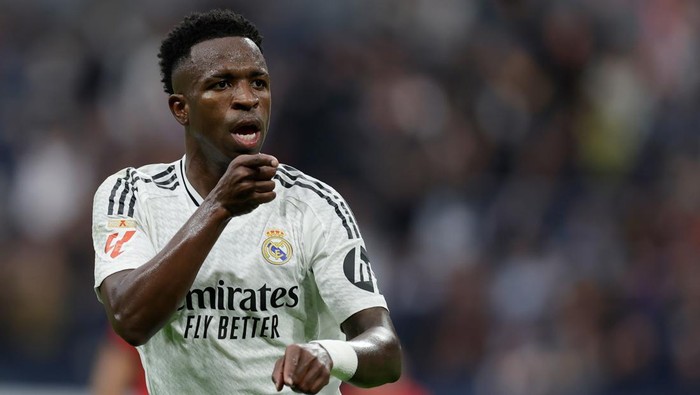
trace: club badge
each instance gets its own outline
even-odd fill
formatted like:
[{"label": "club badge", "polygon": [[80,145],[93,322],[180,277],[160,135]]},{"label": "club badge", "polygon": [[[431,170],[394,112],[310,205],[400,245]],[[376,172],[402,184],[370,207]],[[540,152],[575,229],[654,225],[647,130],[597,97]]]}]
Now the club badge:
[{"label": "club badge", "polygon": [[282,265],[286,263],[291,259],[293,252],[292,245],[286,240],[284,231],[277,229],[271,229],[266,232],[267,237],[263,242],[261,251],[263,256],[268,263],[275,265]]}]

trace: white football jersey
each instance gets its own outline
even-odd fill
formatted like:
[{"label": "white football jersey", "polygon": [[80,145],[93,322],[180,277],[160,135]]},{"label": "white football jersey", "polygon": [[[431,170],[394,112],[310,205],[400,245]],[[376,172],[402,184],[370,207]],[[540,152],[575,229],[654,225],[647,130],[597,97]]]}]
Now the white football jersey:
[{"label": "white football jersey", "polygon": [[[260,206],[249,214],[232,218],[204,262],[187,296],[169,322],[145,344],[138,348],[146,374],[149,391],[154,394],[276,394],[271,376],[275,361],[282,356],[287,345],[319,339],[344,339],[339,325],[355,312],[371,307],[386,307],[385,299],[380,293],[356,222],[348,205],[336,191],[324,183],[286,165],[280,165],[274,178],[277,196],[272,202]],[[124,169],[109,177],[96,191],[93,209],[93,241],[95,252],[95,290],[108,275],[122,270],[138,268],[161,250],[194,212],[203,200],[186,179],[184,158],[170,164],[156,164]],[[338,394],[340,381],[332,377],[329,385],[322,390],[321,394]],[[294,393],[286,386],[282,393]]]}]

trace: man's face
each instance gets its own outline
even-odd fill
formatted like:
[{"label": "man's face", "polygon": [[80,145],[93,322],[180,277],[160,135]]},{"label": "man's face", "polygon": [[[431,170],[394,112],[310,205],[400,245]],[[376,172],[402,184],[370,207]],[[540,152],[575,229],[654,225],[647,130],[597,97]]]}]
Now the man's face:
[{"label": "man's face", "polygon": [[[171,108],[180,122],[186,126],[188,143],[196,146],[188,148],[188,154],[203,155],[203,159],[216,163],[227,164],[239,154],[248,154],[260,152],[269,124],[271,100],[270,89],[270,80],[265,60],[257,46],[249,39],[241,37],[226,37],[208,40],[197,44],[191,48],[190,57],[173,71],[173,84],[175,93],[170,99]],[[179,97],[182,101],[179,116],[173,97]]]}]

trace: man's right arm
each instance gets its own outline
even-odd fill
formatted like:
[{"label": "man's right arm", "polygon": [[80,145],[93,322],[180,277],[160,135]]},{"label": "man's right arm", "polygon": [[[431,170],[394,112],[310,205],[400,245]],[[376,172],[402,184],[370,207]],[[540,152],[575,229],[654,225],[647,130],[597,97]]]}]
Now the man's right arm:
[{"label": "man's right arm", "polygon": [[273,177],[278,163],[274,156],[260,155],[240,155],[231,164],[223,177],[194,213],[166,245],[154,257],[135,269],[117,272],[106,277],[99,288],[99,293],[112,326],[119,335],[132,345],[142,345],[167,323],[187,294],[202,264],[228,222],[230,218],[250,212],[260,205],[271,201],[275,198]]}]

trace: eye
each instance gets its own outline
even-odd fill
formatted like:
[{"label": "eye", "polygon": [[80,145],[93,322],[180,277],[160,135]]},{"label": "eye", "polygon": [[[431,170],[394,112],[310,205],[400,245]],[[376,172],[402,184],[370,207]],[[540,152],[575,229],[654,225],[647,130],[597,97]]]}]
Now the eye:
[{"label": "eye", "polygon": [[263,89],[267,87],[267,81],[263,79],[257,79],[252,81],[252,86],[257,89]]},{"label": "eye", "polygon": [[218,89],[225,89],[231,86],[230,82],[226,80],[221,80],[213,85],[213,88]]}]

